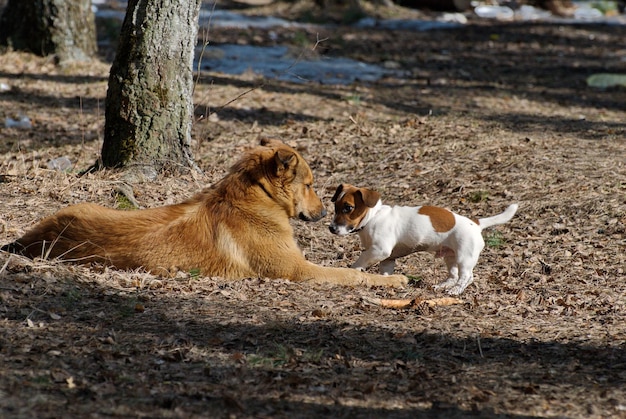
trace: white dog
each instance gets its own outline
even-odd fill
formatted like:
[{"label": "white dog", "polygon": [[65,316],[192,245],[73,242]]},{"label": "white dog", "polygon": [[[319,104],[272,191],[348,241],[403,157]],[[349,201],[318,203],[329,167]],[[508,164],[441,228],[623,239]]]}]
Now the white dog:
[{"label": "white dog", "polygon": [[418,251],[431,251],[438,257],[443,257],[448,269],[448,279],[434,287],[444,290],[453,295],[460,295],[473,280],[473,270],[484,247],[484,241],[481,233],[483,229],[508,222],[516,213],[518,205],[513,203],[502,214],[473,221],[443,208],[431,206],[421,206],[415,207],[383,205],[378,192],[364,188],[359,188],[344,183],[337,188],[332,200],[335,204],[335,216],[329,228],[332,233],[343,236],[357,231],[365,250],[351,267],[362,270],[380,261],[379,271],[384,274],[393,274],[396,259]]}]

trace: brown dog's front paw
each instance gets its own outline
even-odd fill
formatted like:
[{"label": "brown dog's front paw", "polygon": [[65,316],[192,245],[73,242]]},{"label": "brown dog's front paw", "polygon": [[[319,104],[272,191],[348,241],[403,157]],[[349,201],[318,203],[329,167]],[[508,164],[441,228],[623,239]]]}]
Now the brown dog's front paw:
[{"label": "brown dog's front paw", "polygon": [[391,286],[398,287],[402,287],[407,286],[409,281],[407,277],[403,275],[385,275],[385,277],[391,281]]},{"label": "brown dog's front paw", "polygon": [[367,284],[371,286],[380,286],[403,287],[408,284],[408,278],[403,275],[368,275]]}]

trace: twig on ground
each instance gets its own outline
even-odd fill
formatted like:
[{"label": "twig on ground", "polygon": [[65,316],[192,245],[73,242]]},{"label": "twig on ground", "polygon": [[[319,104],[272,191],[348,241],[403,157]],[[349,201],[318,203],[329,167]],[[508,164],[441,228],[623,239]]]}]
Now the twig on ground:
[{"label": "twig on ground", "polygon": [[457,298],[451,297],[445,297],[429,299],[424,299],[417,297],[413,299],[386,299],[363,297],[363,300],[369,303],[387,308],[402,309],[407,309],[412,308],[416,309],[425,308],[433,308],[439,306],[449,306],[463,303],[463,301]]},{"label": "twig on ground", "polygon": [[5,263],[0,270],[0,276],[2,276],[2,275],[6,269],[8,265],[11,258],[11,255],[9,255],[9,257]]}]

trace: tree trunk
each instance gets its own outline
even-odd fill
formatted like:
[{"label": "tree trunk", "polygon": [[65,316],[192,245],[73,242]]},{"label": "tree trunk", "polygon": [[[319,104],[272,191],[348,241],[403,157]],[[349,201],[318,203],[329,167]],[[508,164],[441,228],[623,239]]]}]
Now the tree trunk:
[{"label": "tree trunk", "polygon": [[91,0],[9,0],[0,18],[0,45],[5,45],[16,50],[27,51],[43,56],[56,55],[60,62],[77,60],[86,61],[95,55],[97,48],[96,39],[95,20],[91,5]]},{"label": "tree trunk", "polygon": [[129,0],[115,59],[110,72],[106,102],[104,142],[102,149],[102,164],[107,167],[134,167],[150,178],[165,169],[177,169],[181,167],[194,167],[190,149],[193,108],[192,98],[193,84],[192,66],[197,38],[200,0]]}]

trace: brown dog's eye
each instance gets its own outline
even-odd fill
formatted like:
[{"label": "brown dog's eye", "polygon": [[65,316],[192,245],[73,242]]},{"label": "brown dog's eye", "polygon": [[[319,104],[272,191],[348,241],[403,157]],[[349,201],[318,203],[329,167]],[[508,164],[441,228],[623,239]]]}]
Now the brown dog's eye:
[{"label": "brown dog's eye", "polygon": [[354,208],[352,205],[347,204],[345,205],[344,206],[342,212],[345,214],[352,212]]}]

